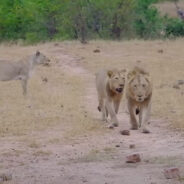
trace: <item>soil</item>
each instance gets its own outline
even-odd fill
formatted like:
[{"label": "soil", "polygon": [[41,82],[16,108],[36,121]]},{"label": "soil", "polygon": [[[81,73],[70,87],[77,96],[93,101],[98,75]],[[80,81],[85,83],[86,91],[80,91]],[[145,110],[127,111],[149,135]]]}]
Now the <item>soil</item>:
[{"label": "soil", "polygon": [[[25,137],[1,137],[0,158],[0,171],[4,173],[10,173],[14,176],[11,181],[5,182],[11,184],[97,184],[178,184],[184,182],[184,149],[183,134],[168,128],[168,122],[164,119],[151,119],[150,124],[151,134],[144,134],[137,130],[130,130],[130,135],[121,135],[120,131],[129,129],[129,115],[121,109],[118,118],[120,121],[120,126],[104,133],[88,134],[75,138],[71,138],[71,142],[63,139],[63,135],[67,128],[62,125],[58,126],[39,132],[34,132],[30,135],[26,139],[33,138],[39,140],[39,144],[28,148],[26,145]],[[85,69],[77,59],[65,53],[57,52],[57,58],[62,60],[57,66],[72,72],[75,75],[80,77],[82,76],[86,78],[86,96],[83,97],[86,104],[86,111],[91,113],[93,119],[99,119],[99,123],[106,124],[100,121],[100,114],[97,110],[97,102],[96,91],[94,83],[94,75]],[[179,168],[181,177],[180,179],[166,179],[163,173],[164,169],[169,167],[175,167]],[[141,157],[141,162],[135,163],[126,163],[126,156],[137,152]],[[50,53],[55,52],[50,49]],[[52,138],[54,142],[49,142]],[[130,145],[135,145],[132,149]],[[107,125],[103,126],[107,129]]]}]

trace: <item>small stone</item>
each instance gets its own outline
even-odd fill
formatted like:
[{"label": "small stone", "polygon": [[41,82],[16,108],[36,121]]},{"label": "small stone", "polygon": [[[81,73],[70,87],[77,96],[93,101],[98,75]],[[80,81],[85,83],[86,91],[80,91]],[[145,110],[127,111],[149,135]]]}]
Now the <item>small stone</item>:
[{"label": "small stone", "polygon": [[110,129],[114,129],[114,126],[112,124],[107,127]]},{"label": "small stone", "polygon": [[173,87],[173,88],[177,89],[181,89],[180,88],[178,84],[174,84]]},{"label": "small stone", "polygon": [[135,144],[130,144],[129,147],[130,149],[134,149],[135,148]]},{"label": "small stone", "polygon": [[164,52],[163,49],[159,49],[158,52],[159,53],[163,53]]},{"label": "small stone", "polygon": [[115,145],[115,147],[120,147],[120,145]]},{"label": "small stone", "polygon": [[44,78],[42,78],[43,83],[44,82],[48,82],[48,80],[45,76]]},{"label": "small stone", "polygon": [[168,179],[180,178],[180,173],[178,168],[174,167],[170,168],[168,168],[164,170],[164,174],[167,180]]},{"label": "small stone", "polygon": [[150,132],[148,129],[144,128],[142,131],[142,133],[147,134],[151,133]]},{"label": "small stone", "polygon": [[100,53],[100,49],[96,49],[92,52],[96,53]]},{"label": "small stone", "polygon": [[55,43],[54,46],[59,46],[59,43]]},{"label": "small stone", "polygon": [[126,163],[136,163],[141,161],[140,154],[136,153],[132,154],[126,157]]},{"label": "small stone", "polygon": [[130,131],[128,130],[123,130],[119,132],[121,133],[119,134],[124,135],[130,135]]},{"label": "small stone", "polygon": [[140,60],[135,61],[138,63],[139,63],[143,62]]},{"label": "small stone", "polygon": [[179,80],[177,81],[178,85],[183,85],[184,84],[184,80]]}]

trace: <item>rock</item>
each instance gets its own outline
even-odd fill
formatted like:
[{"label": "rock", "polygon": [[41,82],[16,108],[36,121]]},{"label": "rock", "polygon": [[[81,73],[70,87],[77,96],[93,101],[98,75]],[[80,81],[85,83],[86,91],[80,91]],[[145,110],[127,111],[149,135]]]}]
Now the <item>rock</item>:
[{"label": "rock", "polygon": [[45,77],[43,77],[42,80],[44,82],[48,82],[48,79]]},{"label": "rock", "polygon": [[142,131],[142,133],[147,134],[151,133],[150,132],[148,129],[144,128]]},{"label": "rock", "polygon": [[178,80],[177,83],[179,85],[184,85],[184,80]]},{"label": "rock", "polygon": [[174,84],[173,87],[173,88],[177,89],[181,89],[180,88],[178,84]]},{"label": "rock", "polygon": [[135,148],[135,144],[130,144],[129,147],[130,149],[134,149]]},{"label": "rock", "polygon": [[168,168],[164,170],[164,174],[167,180],[168,179],[180,178],[180,173],[178,168],[176,167],[171,167],[173,168]]},{"label": "rock", "polygon": [[159,53],[163,53],[164,52],[163,49],[159,49],[158,52]]},{"label": "rock", "polygon": [[129,155],[126,157],[126,163],[136,163],[141,161],[140,154],[136,153]]},{"label": "rock", "polygon": [[92,51],[95,53],[100,53],[100,49],[96,49]]},{"label": "rock", "polygon": [[143,62],[140,60],[135,61],[138,63],[139,63]]},{"label": "rock", "polygon": [[59,46],[59,43],[55,43],[54,46]]},{"label": "rock", "polygon": [[130,131],[128,130],[121,130],[120,133],[122,135],[130,135]]},{"label": "rock", "polygon": [[112,124],[107,127],[110,129],[114,129],[114,126]]},{"label": "rock", "polygon": [[12,180],[12,174],[10,173],[3,173],[1,174],[0,175],[0,179],[4,180],[2,181],[7,181]]}]

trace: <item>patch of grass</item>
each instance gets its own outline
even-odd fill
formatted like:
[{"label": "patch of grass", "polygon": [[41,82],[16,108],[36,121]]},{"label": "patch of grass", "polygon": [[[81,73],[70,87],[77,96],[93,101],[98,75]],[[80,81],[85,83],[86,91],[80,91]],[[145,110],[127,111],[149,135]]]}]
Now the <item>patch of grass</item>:
[{"label": "patch of grass", "polygon": [[50,151],[39,150],[35,152],[34,151],[33,156],[40,157],[42,157],[49,156],[53,153]]},{"label": "patch of grass", "polygon": [[[157,118],[168,119],[174,127],[184,128],[184,122],[183,124],[184,115],[184,111],[183,106],[184,102],[183,93],[184,89],[181,85],[179,90],[172,88],[173,84],[178,80],[183,79],[184,73],[183,69],[184,65],[182,58],[184,57],[184,45],[183,43],[184,39],[179,39],[175,40],[166,40],[168,41],[158,40],[153,41],[135,40],[118,42],[110,41],[92,41],[85,46],[81,47],[78,43],[74,42],[69,43],[66,47],[74,57],[76,55],[80,58],[84,58],[86,59],[81,59],[80,63],[93,74],[95,75],[95,72],[102,68],[110,68],[114,67],[121,68],[126,68],[129,70],[136,65],[137,65],[137,61],[141,61],[140,65],[144,66],[150,73],[153,80],[153,87],[152,110],[152,115]],[[93,50],[97,48],[101,51],[98,53],[94,53]],[[159,53],[159,49],[163,49],[163,53]],[[166,85],[163,87],[159,87],[164,84]],[[172,113],[173,109],[176,113]]]},{"label": "patch of grass", "polygon": [[38,142],[34,141],[30,142],[28,145],[28,147],[33,148],[40,148],[41,146]]},{"label": "patch of grass", "polygon": [[113,159],[114,153],[115,155],[115,149],[113,148],[107,147],[102,150],[93,149],[91,150],[85,155],[74,160],[74,162],[78,163],[79,162],[98,162],[106,160],[110,160]]},{"label": "patch of grass", "polygon": [[12,151],[8,151],[1,153],[2,156],[7,157],[11,157],[15,156],[18,157],[25,152],[21,150],[14,150]]},{"label": "patch of grass", "polygon": [[181,177],[177,180],[180,182],[184,183],[184,177]]},{"label": "patch of grass", "polygon": [[52,138],[54,139],[50,139],[48,142],[48,143],[53,144],[57,144],[61,141],[60,140],[59,138]]},{"label": "patch of grass", "polygon": [[182,161],[181,157],[173,156],[160,156],[152,158],[148,161],[150,161],[150,163],[159,164],[165,165],[170,167],[175,166],[181,163],[181,159]]}]

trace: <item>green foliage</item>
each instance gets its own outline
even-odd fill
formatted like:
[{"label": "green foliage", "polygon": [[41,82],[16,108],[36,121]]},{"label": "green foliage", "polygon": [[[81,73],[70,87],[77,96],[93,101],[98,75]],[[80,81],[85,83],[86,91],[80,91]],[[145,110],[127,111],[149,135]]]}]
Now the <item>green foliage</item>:
[{"label": "green foliage", "polygon": [[160,33],[163,28],[163,24],[162,19],[159,14],[157,9],[150,4],[155,3],[155,0],[137,0],[136,14],[137,14],[135,21],[135,28],[136,32],[139,37],[148,39],[149,38],[156,38],[160,36]]},{"label": "green foliage", "polygon": [[161,0],[43,0],[0,0],[0,41],[9,40],[17,40],[21,39],[26,41],[26,43],[31,44],[42,41],[57,39],[63,40],[68,39],[79,39],[84,43],[89,39],[94,39],[98,38],[107,39],[115,39],[132,38],[137,37],[146,39],[162,37],[161,32],[165,30],[167,36],[183,36],[184,33],[183,28],[183,22],[178,19],[169,19],[166,17],[161,17],[157,9],[152,6],[152,4]]},{"label": "green foliage", "polygon": [[179,19],[173,18],[167,18],[166,21],[167,19],[166,24],[165,33],[166,37],[175,37],[184,36],[184,21]]}]

